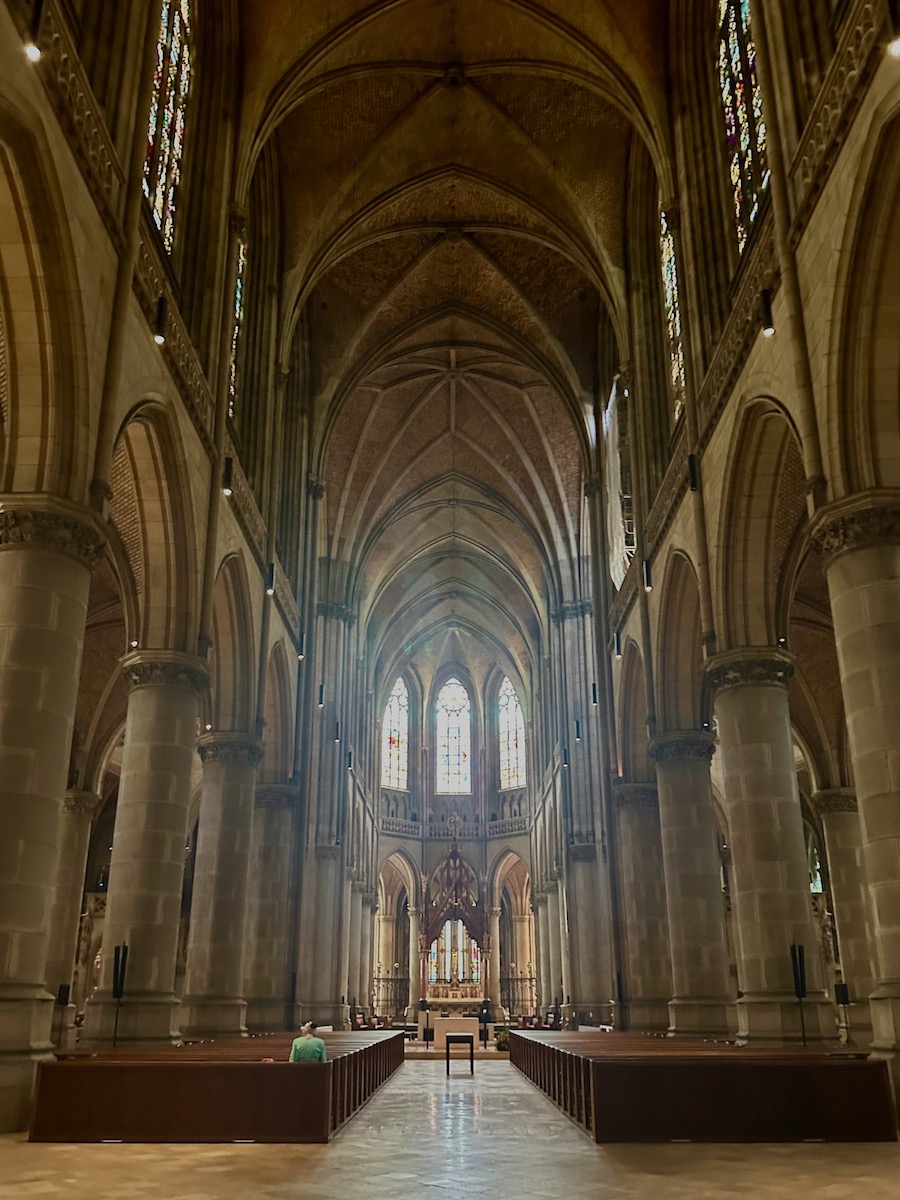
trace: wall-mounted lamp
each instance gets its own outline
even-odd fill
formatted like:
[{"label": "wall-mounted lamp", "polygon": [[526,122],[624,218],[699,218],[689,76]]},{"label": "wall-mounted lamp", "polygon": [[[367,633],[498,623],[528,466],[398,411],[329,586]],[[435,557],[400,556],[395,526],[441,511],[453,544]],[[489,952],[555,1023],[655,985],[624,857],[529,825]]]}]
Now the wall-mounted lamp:
[{"label": "wall-mounted lamp", "polygon": [[161,346],[165,344],[166,340],[166,331],[168,308],[167,298],[164,294],[160,294],[157,300],[156,313],[153,338],[156,344]]},{"label": "wall-mounted lamp", "polygon": [[207,732],[211,732],[213,727],[211,722],[207,722],[204,727]]},{"label": "wall-mounted lamp", "polygon": [[591,687],[591,702],[593,706],[598,706],[598,690],[596,682],[592,682]]},{"label": "wall-mounted lamp", "polygon": [[352,773],[353,770],[353,755],[352,751],[348,751],[347,758],[347,770]]},{"label": "wall-mounted lamp", "polygon": [[44,5],[44,0],[34,0],[27,39],[24,45],[25,55],[31,63],[38,63],[42,57],[42,51],[38,43]]},{"label": "wall-mounted lamp", "polygon": [[334,740],[335,744],[339,744],[341,739],[341,730],[340,721],[336,721],[335,727]]},{"label": "wall-mounted lamp", "polygon": [[581,723],[579,719],[575,719],[575,739],[576,743],[580,743],[582,739],[581,736]]},{"label": "wall-mounted lamp", "polygon": [[317,703],[319,708],[324,708],[325,700],[325,686],[324,682],[320,682],[318,692],[318,699]]},{"label": "wall-mounted lamp", "polygon": [[301,630],[299,637],[297,655],[299,661],[305,661],[305,632]]},{"label": "wall-mounted lamp", "polygon": [[233,493],[233,458],[227,455],[224,460],[222,479],[222,491],[225,496],[231,496]]},{"label": "wall-mounted lamp", "polygon": [[690,491],[695,492],[698,490],[699,478],[699,466],[697,458],[695,454],[688,454],[688,465],[689,485]]},{"label": "wall-mounted lamp", "polygon": [[653,590],[651,564],[649,559],[644,559],[642,571],[644,591],[648,593]]},{"label": "wall-mounted lamp", "polygon": [[787,647],[788,641],[786,636],[782,635],[777,638],[777,643],[779,647],[783,649]]},{"label": "wall-mounted lamp", "polygon": [[562,752],[562,756],[561,765],[563,769],[569,769],[568,747],[563,745]]},{"label": "wall-mounted lamp", "polygon": [[775,327],[772,310],[771,299],[771,291],[767,288],[763,288],[759,294],[759,299],[760,313],[762,324],[762,330],[764,337],[771,338],[775,333]]},{"label": "wall-mounted lamp", "polygon": [[621,633],[619,630],[615,630],[614,635],[614,656],[619,661],[622,657],[622,642]]},{"label": "wall-mounted lamp", "polygon": [[274,595],[275,591],[275,565],[273,561],[267,564],[266,587],[266,594],[270,596]]},{"label": "wall-mounted lamp", "polygon": [[888,0],[888,17],[889,39],[887,45],[887,51],[889,56],[895,59],[900,59],[900,0]]},{"label": "wall-mounted lamp", "polygon": [[138,639],[132,639],[130,642],[130,649],[136,649],[139,647],[139,643]]}]

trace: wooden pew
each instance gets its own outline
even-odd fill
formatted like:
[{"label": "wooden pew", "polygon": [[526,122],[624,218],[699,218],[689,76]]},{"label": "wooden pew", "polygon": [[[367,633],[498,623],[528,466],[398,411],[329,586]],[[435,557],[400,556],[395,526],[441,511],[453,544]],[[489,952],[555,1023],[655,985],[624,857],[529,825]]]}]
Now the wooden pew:
[{"label": "wooden pew", "polygon": [[115,1051],[69,1053],[39,1065],[31,1141],[219,1142],[240,1141],[281,1142],[328,1142],[403,1062],[403,1035],[387,1032],[327,1035],[328,1062],[289,1064],[291,1036],[279,1035],[264,1039],[219,1039],[171,1047],[130,1047]]}]

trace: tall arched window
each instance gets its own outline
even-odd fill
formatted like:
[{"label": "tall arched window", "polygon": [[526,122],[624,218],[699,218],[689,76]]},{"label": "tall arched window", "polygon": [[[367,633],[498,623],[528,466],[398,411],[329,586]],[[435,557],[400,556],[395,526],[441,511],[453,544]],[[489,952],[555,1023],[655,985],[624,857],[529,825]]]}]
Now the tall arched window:
[{"label": "tall arched window", "polygon": [[756,51],[750,28],[750,0],[719,0],[719,78],[725,121],[729,169],[739,249],[743,251],[760,206],[761,194],[770,181],[766,149],[766,127],[762,110],[762,99],[756,70]]},{"label": "tall arched window", "polygon": [[409,694],[408,689],[402,677],[398,677],[393,688],[384,712],[382,738],[382,786],[397,789],[406,789],[408,785],[409,702]]},{"label": "tall arched window", "polygon": [[683,407],[685,387],[685,369],[678,278],[674,238],[666,212],[660,211],[660,246],[667,335],[674,410],[674,416],[677,421]]},{"label": "tall arched window", "polygon": [[456,794],[471,792],[471,707],[468,691],[458,679],[452,678],[442,688],[438,696],[436,729],[437,751],[436,792],[442,794]]},{"label": "tall arched window", "polygon": [[229,377],[228,415],[233,421],[237,410],[238,378],[238,352],[244,317],[244,275],[246,263],[246,245],[242,240],[238,246],[238,250],[233,309],[233,320],[230,350]]},{"label": "tall arched window", "polygon": [[147,134],[147,147],[144,170],[143,189],[150,202],[154,222],[161,233],[166,250],[171,253],[174,236],[177,190],[180,182],[185,128],[185,114],[191,84],[192,64],[191,10],[189,0],[163,0],[152,95]]},{"label": "tall arched window", "polygon": [[524,788],[526,782],[525,738],[524,721],[520,704],[512,683],[507,676],[504,680],[499,693],[499,733],[500,789]]}]

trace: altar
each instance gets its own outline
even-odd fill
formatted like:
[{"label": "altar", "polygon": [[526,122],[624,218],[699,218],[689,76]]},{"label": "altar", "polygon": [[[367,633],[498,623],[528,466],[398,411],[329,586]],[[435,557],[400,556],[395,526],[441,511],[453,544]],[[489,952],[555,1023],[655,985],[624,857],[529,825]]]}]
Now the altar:
[{"label": "altar", "polygon": [[[430,1015],[429,1025],[434,1031],[434,1049],[440,1053],[444,1053],[446,1046],[446,1034],[451,1033],[472,1033],[476,1047],[479,1041],[480,1033],[480,1025],[477,1017],[443,1017]],[[419,1013],[419,1030],[418,1037],[420,1041],[424,1041],[425,1013]],[[488,1036],[489,1044],[493,1041],[494,1031],[494,1024],[488,1024]]]}]

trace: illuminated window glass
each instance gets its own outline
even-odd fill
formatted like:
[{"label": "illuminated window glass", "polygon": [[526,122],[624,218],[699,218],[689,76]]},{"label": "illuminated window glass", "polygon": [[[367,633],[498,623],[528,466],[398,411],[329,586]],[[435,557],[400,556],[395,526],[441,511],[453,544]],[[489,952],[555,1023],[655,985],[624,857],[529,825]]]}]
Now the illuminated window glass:
[{"label": "illuminated window glass", "polygon": [[470,767],[471,749],[471,709],[469,695],[463,684],[458,679],[452,678],[441,688],[437,703],[437,757],[436,792],[443,794],[455,794],[471,792],[471,771]]},{"label": "illuminated window glass", "polygon": [[755,44],[752,38],[749,0],[719,0],[719,79],[725,120],[728,163],[739,249],[743,252],[752,225],[759,211],[761,196],[769,181],[766,145],[767,135],[758,80]]},{"label": "illuminated window glass", "polygon": [[477,944],[473,941],[471,947],[471,982],[476,983],[481,983],[481,963],[480,950]]},{"label": "illuminated window glass", "polygon": [[382,786],[397,789],[406,789],[408,785],[409,700],[408,688],[401,676],[395,683],[384,712],[382,737]]},{"label": "illuminated window glass", "polygon": [[504,680],[499,693],[499,744],[500,766],[500,789],[524,788],[526,782],[525,739],[524,721],[520,704],[512,683],[507,676]]},{"label": "illuminated window glass", "polygon": [[229,374],[228,417],[234,419],[237,407],[238,379],[238,352],[244,316],[244,275],[246,263],[246,244],[239,242],[232,317],[232,329],[230,349]]},{"label": "illuminated window glass", "polygon": [[678,278],[674,237],[665,212],[660,212],[660,246],[666,323],[674,413],[676,421],[683,408],[685,387],[685,371]]},{"label": "illuminated window glass", "polygon": [[145,196],[149,199],[154,222],[161,233],[166,250],[171,253],[174,237],[177,193],[180,182],[185,129],[185,115],[191,83],[192,63],[191,13],[189,0],[163,0],[147,134],[147,145],[142,184]]},{"label": "illuminated window glass", "polygon": [[436,983],[438,979],[438,943],[436,939],[430,947],[428,969],[428,983]]}]

